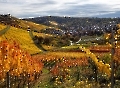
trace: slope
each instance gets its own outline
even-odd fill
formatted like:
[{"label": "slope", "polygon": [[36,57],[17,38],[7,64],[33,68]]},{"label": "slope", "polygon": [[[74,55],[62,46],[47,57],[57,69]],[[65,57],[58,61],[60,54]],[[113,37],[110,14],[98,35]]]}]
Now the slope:
[{"label": "slope", "polygon": [[11,14],[7,14],[5,15],[0,15],[0,23],[7,25],[10,25],[14,27],[21,28],[27,30],[28,28],[32,28],[31,29],[39,31],[39,30],[47,28],[47,26],[41,24],[37,24],[30,21],[26,21],[22,19],[19,19],[10,15]]},{"label": "slope", "polygon": [[25,30],[19,29],[21,28],[10,27],[10,28],[6,33],[1,36],[2,41],[3,40],[7,40],[6,39],[10,42],[11,40],[14,41],[14,40],[19,43],[21,48],[27,51],[31,54],[37,53],[42,51],[36,47],[33,41],[29,35],[29,33]]},{"label": "slope", "polygon": [[28,29],[29,28],[33,30],[40,31],[42,29],[48,28],[47,27],[47,26],[40,24],[34,23],[29,21],[19,20],[19,27],[24,29]]}]

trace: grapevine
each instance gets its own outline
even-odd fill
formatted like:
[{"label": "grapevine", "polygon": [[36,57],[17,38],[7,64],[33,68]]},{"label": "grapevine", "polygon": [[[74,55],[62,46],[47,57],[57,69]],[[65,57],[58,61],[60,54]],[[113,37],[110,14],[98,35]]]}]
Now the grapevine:
[{"label": "grapevine", "polygon": [[[39,72],[40,75],[43,65],[40,61],[37,60],[32,58],[30,54],[24,51],[20,48],[19,43],[18,45],[15,41],[10,43],[9,43],[6,41],[2,41],[0,44],[0,70],[1,68],[0,75],[0,80],[4,80],[8,76],[21,78],[22,74],[24,77],[27,76],[29,77],[27,79],[31,81],[35,80],[35,74],[36,76]],[[9,75],[6,75],[7,74]]]}]

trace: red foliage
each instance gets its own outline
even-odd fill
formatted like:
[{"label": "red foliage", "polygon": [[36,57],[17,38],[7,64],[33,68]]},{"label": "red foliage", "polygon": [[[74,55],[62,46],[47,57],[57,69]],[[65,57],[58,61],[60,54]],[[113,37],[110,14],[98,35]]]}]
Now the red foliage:
[{"label": "red foliage", "polygon": [[[74,59],[65,59],[61,62],[56,63],[56,65],[51,69],[51,73],[56,76],[57,74],[58,76],[62,68],[63,69],[68,69],[69,67],[80,66],[87,66],[88,64],[88,58],[84,57],[85,58],[80,58],[76,59],[78,58]],[[64,70],[64,72],[65,72],[65,71]]]}]

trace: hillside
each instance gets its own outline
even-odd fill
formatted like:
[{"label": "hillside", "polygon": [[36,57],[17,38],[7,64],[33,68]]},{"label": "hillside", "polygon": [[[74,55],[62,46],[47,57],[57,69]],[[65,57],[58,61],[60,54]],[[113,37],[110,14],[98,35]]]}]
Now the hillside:
[{"label": "hillside", "polygon": [[110,29],[114,27],[116,24],[120,23],[120,18],[104,18],[88,17],[67,17],[51,16],[42,16],[44,17],[39,17],[24,19],[26,20],[34,22],[40,24],[49,25],[47,26],[51,25],[51,21],[53,25],[54,24],[57,23],[57,25],[56,26],[63,31],[68,34],[71,34],[73,36],[75,35],[80,37],[81,36],[88,35],[92,36],[93,35],[101,35],[105,33],[106,31],[107,33],[111,32]]},{"label": "hillside", "polygon": [[19,45],[20,43],[20,47],[26,51],[27,51],[31,54],[37,53],[42,51],[41,50],[35,46],[34,42],[33,41],[29,35],[29,33],[25,30],[19,29],[21,28],[10,27],[8,31],[4,32],[6,33],[0,36],[2,42],[2,40],[8,40],[9,42],[16,41]]},{"label": "hillside", "polygon": [[19,19],[10,15],[11,14],[7,14],[5,15],[0,15],[0,22],[1,24],[10,25],[14,27],[21,28],[27,30],[29,28],[33,30],[39,30],[44,29],[49,27],[46,26],[41,24],[37,24],[33,22],[29,21],[25,21],[21,19]]},{"label": "hillside", "polygon": [[[39,33],[37,32],[43,29],[48,28],[48,27],[44,25],[38,24],[28,21],[27,21],[20,19],[14,17],[9,14],[5,15],[0,15],[0,41],[4,40],[8,40],[9,42],[14,41],[16,41],[19,45],[20,43],[20,47],[26,51],[27,51],[31,54],[33,54],[38,53],[42,51],[41,49],[44,49],[42,47],[42,45],[40,49],[39,45],[40,47],[40,43],[37,47],[36,45],[36,41],[35,43],[34,37],[39,35],[40,36],[45,37],[49,37],[49,35],[43,34],[45,33]],[[31,32],[33,35],[31,38],[30,33],[29,31],[33,31]],[[50,37],[51,36],[52,36],[51,34]],[[29,29],[31,30],[28,30]]]},{"label": "hillside", "polygon": [[[52,34],[39,32],[47,29],[54,31],[56,30],[60,31],[57,29],[52,29],[48,27],[50,26],[46,26],[44,25],[38,24],[28,21],[27,21],[20,19],[14,17],[10,15],[0,15],[0,41],[4,40],[8,40],[9,42],[14,41],[16,41],[19,45],[20,43],[20,47],[26,51],[27,51],[31,54],[35,54],[45,50],[49,50],[59,45],[59,43],[57,42],[61,41],[59,37],[60,36],[57,36]],[[50,32],[49,30],[48,32]]]}]

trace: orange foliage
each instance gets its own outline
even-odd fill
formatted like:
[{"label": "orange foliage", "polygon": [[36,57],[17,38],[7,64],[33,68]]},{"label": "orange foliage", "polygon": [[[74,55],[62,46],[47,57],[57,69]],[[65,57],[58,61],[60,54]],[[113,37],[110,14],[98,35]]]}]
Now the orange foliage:
[{"label": "orange foliage", "polygon": [[35,74],[36,72],[40,72],[42,70],[43,64],[35,59],[32,59],[31,55],[26,52],[22,51],[20,48],[19,44],[17,44],[14,40],[14,42],[9,44],[7,41],[2,41],[0,44],[0,70],[1,68],[0,75],[0,80],[5,77],[6,73],[8,72],[11,74],[9,75],[16,76],[20,76],[22,74],[28,75],[28,74],[32,75],[30,74]]}]

